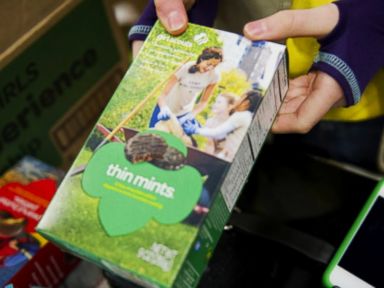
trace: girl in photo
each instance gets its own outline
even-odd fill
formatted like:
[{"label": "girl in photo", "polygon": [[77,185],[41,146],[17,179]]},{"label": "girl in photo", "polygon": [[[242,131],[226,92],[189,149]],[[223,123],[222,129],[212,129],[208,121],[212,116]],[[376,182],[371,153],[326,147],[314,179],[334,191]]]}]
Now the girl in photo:
[{"label": "girl in photo", "polygon": [[[206,128],[215,128],[219,126],[227,120],[230,116],[230,112],[234,105],[238,96],[230,93],[222,93],[217,96],[211,108],[212,113],[212,117],[208,118],[205,125]],[[204,151],[208,153],[216,156],[222,151],[223,147],[223,139],[217,139],[209,138],[205,146]]]},{"label": "girl in photo", "polygon": [[252,121],[253,113],[257,108],[262,98],[258,92],[252,90],[246,93],[234,106],[229,112],[230,117],[218,126],[213,128],[207,127],[198,127],[188,123],[185,128],[189,134],[198,134],[215,140],[216,141],[220,141],[221,151],[216,156],[227,161],[232,161],[240,145],[243,138],[246,134],[248,128]]},{"label": "girl in photo", "polygon": [[[181,66],[179,70],[175,72],[167,83],[162,93],[158,99],[158,102],[152,115],[149,126],[151,128],[157,128],[159,122],[170,120],[177,123],[182,133],[186,123],[199,126],[195,118],[206,106],[219,79],[219,75],[215,68],[223,61],[222,49],[217,47],[211,47],[203,50],[196,62],[189,62]],[[201,93],[201,96],[198,102],[195,102]],[[163,128],[162,130],[167,130]]]}]

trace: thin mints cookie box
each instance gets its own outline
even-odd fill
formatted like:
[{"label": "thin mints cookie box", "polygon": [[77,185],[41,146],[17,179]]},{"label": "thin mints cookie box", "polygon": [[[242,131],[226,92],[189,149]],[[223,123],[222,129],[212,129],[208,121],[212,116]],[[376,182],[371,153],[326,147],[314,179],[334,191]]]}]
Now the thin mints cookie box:
[{"label": "thin mints cookie box", "polygon": [[145,287],[196,287],[205,268],[271,126],[288,88],[286,49],[283,45],[267,42],[252,42],[239,35],[191,24],[186,33],[177,37],[170,36],[160,24],[156,24],[140,52],[120,84],[66,176],[38,227],[38,231],[50,240],[80,256]]}]

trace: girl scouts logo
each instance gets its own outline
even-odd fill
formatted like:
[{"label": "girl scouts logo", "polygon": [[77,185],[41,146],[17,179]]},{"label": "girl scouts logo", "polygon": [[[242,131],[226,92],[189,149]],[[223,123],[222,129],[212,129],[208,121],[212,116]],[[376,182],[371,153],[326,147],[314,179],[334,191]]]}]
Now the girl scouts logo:
[{"label": "girl scouts logo", "polygon": [[126,144],[116,142],[105,145],[96,152],[88,164],[82,179],[83,190],[91,196],[100,198],[98,209],[99,218],[101,223],[108,235],[113,236],[123,235],[140,229],[149,221],[153,219],[163,224],[174,224],[181,221],[190,214],[199,199],[202,189],[202,175],[193,167],[186,165],[187,149],[179,139],[167,133],[153,130],[140,133],[128,140]]},{"label": "girl scouts logo", "polygon": [[207,43],[209,39],[208,38],[207,34],[205,33],[201,33],[199,34],[198,34],[194,36],[194,40],[197,44],[201,45]]}]

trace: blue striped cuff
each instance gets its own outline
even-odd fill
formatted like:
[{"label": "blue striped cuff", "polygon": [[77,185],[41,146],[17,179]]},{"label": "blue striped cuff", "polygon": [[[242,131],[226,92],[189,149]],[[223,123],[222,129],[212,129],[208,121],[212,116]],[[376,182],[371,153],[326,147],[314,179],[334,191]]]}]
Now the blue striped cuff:
[{"label": "blue striped cuff", "polygon": [[152,28],[152,26],[148,25],[134,25],[130,30],[128,36],[129,39],[131,40],[134,35],[136,35],[140,34],[142,36],[146,37],[150,32]]},{"label": "blue striped cuff", "polygon": [[323,52],[319,52],[315,59],[314,58],[314,63],[323,62],[329,65],[338,71],[346,80],[351,90],[354,104],[356,104],[360,99],[361,95],[361,91],[357,80],[355,75],[350,67],[341,59],[335,55],[329,53]]}]

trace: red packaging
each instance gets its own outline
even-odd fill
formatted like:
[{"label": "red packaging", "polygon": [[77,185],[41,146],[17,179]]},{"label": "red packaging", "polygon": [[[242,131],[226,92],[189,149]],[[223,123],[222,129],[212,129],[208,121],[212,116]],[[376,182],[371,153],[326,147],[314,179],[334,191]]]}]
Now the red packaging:
[{"label": "red packaging", "polygon": [[[57,286],[69,273],[79,263],[77,259],[63,252],[55,246],[49,243],[45,239],[35,232],[35,228],[38,223],[55,192],[57,187],[57,181],[54,177],[31,181],[27,176],[23,177],[25,170],[29,173],[33,170],[46,165],[35,159],[28,158],[15,165],[18,167],[26,167],[29,169],[19,170],[16,174],[12,169],[6,172],[7,178],[4,186],[0,187],[0,288],[7,284],[11,284],[15,287],[28,287],[32,286],[51,287]],[[17,175],[16,182],[12,182],[9,175]]]}]

